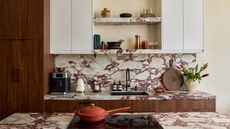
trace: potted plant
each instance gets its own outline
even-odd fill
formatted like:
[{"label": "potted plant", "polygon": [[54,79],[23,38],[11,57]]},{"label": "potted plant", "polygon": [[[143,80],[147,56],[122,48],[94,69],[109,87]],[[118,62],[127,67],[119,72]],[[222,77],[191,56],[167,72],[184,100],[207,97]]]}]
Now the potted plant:
[{"label": "potted plant", "polygon": [[181,65],[181,67],[180,68],[184,77],[184,83],[186,87],[188,90],[188,92],[195,92],[199,84],[202,79],[203,78],[208,76],[210,74],[203,74],[204,70],[208,67],[208,62],[207,64],[203,64],[199,69],[199,67],[197,63],[196,67],[192,68],[194,67],[189,67],[185,65]]}]

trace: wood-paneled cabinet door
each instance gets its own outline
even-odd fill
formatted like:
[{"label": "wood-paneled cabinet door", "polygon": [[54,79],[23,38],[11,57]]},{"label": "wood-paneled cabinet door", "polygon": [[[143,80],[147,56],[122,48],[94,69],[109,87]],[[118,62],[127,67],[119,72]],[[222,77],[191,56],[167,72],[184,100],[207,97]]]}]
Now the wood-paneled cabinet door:
[{"label": "wood-paneled cabinet door", "polygon": [[21,13],[18,17],[20,22],[19,27],[20,38],[18,39],[23,39],[42,40],[43,38],[43,30],[48,28],[44,28],[44,9],[43,7],[44,3],[43,1],[45,0],[17,0],[21,2],[21,5],[17,7],[22,11],[20,11]]},{"label": "wood-paneled cabinet door", "polygon": [[195,100],[191,100],[183,99],[185,100],[181,99],[183,100],[178,100],[178,111],[181,112],[215,112],[215,99],[211,99]]},{"label": "wood-paneled cabinet door", "polygon": [[1,0],[0,3],[0,18],[1,16],[0,23],[0,39],[42,39],[43,37],[43,9],[43,1],[41,0]]},{"label": "wood-paneled cabinet door", "polygon": [[50,23],[50,53],[55,54],[70,54],[72,45],[71,38],[71,15],[72,9],[71,11],[72,5],[71,7],[72,0],[50,0]]},{"label": "wood-paneled cabinet door", "polygon": [[27,111],[27,97],[30,97],[28,96],[27,95],[27,85],[24,85],[22,80],[23,80],[25,76],[23,71],[22,68],[22,53],[20,52],[24,51],[23,46],[20,40],[12,40],[8,42],[10,45],[10,50],[9,67],[7,73],[9,73],[8,75],[7,98],[7,106],[9,111],[13,111],[16,112],[21,111],[19,112]]},{"label": "wood-paneled cabinet door", "polygon": [[9,73],[7,83],[8,81],[7,90],[7,107],[9,111],[18,112],[38,112],[43,111],[44,106],[43,101],[43,88],[44,90],[42,79],[43,79],[41,75],[43,75],[42,71],[43,67],[43,64],[42,64],[40,59],[43,59],[43,55],[39,54],[42,50],[42,46],[40,45],[42,41],[43,40],[10,40],[8,41],[10,50],[9,55],[10,56],[9,61],[8,69],[7,73]]},{"label": "wood-paneled cabinet door", "polygon": [[0,67],[0,74],[1,72],[0,77],[0,112],[2,111],[6,111],[7,109],[7,95],[8,79],[8,71],[9,67],[8,66],[10,57],[9,53],[10,55],[10,44],[7,43],[7,40],[0,40],[0,54],[1,58],[0,60],[0,64],[2,64],[2,67]]},{"label": "wood-paneled cabinet door", "polygon": [[85,54],[92,53],[93,47],[93,0],[72,0],[72,53],[76,53]]},{"label": "wood-paneled cabinet door", "polygon": [[204,48],[204,38],[203,40],[204,34],[204,0],[184,0],[184,51],[187,52],[202,52]]},{"label": "wood-paneled cabinet door", "polygon": [[177,52],[181,52],[183,48],[183,0],[162,0],[162,40],[162,48],[164,52],[168,52],[172,53]]},{"label": "wood-paneled cabinet door", "polygon": [[0,3],[0,35],[0,39],[17,39],[19,37],[18,32],[18,26],[19,22],[18,18],[20,13],[21,13],[18,9],[17,5],[19,5],[21,1],[19,0],[1,0]]}]

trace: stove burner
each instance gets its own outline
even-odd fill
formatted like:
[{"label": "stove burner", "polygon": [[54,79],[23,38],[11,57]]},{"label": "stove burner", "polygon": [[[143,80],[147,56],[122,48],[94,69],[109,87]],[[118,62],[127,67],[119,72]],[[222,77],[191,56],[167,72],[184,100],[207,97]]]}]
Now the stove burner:
[{"label": "stove burner", "polygon": [[126,115],[128,114],[122,115],[124,114],[120,115],[120,114],[118,115],[110,115],[106,117],[104,121],[94,123],[82,122],[80,121],[79,117],[75,117],[71,122],[68,128],[69,129],[163,129],[160,124],[156,121],[152,115],[145,114],[143,115],[132,115],[134,114]]}]

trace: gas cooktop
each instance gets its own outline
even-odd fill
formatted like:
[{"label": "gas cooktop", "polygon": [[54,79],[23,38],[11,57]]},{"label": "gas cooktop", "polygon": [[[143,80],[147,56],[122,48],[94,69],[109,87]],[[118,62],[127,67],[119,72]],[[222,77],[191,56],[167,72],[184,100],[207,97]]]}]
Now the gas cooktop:
[{"label": "gas cooktop", "polygon": [[98,122],[94,123],[82,122],[80,121],[79,117],[75,117],[71,122],[68,128],[69,129],[163,129],[161,125],[156,121],[152,115],[144,114],[145,115],[140,115],[124,114],[120,114],[118,115],[110,115],[105,118],[105,120]]}]

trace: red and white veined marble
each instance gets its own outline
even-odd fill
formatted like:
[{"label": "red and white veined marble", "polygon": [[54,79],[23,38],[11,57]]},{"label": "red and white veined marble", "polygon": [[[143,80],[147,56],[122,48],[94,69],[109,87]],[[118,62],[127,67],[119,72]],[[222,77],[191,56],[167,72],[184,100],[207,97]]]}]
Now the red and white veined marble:
[{"label": "red and white veined marble", "polygon": [[[141,115],[145,114],[152,115],[159,124],[165,129],[229,129],[230,127],[230,113],[226,113],[206,112],[194,112],[172,113],[153,113],[148,112],[150,113],[119,113],[121,115]],[[0,128],[3,129],[16,129],[14,128],[21,129],[46,129],[44,128],[53,129],[66,129],[74,116],[73,113],[56,113],[52,114],[42,113],[16,113],[12,115],[1,121],[0,122]]]},{"label": "red and white veined marble", "polygon": [[0,122],[0,128],[3,129],[66,129],[74,116],[73,113],[14,113],[14,114],[8,117],[1,121]]},{"label": "red and white veined marble", "polygon": [[77,77],[82,78],[87,85],[86,90],[91,90],[93,84],[98,84],[102,86],[102,91],[106,91],[110,90],[110,87],[114,80],[117,82],[120,80],[124,85],[125,79],[125,72],[128,67],[131,72],[131,87],[137,85],[139,90],[153,90],[154,87],[161,85],[161,76],[169,67],[169,60],[173,58],[175,65],[179,65],[183,63],[191,65],[194,65],[196,61],[196,54],[184,54],[186,55],[178,54],[120,54],[110,55],[106,54],[104,55],[57,55],[55,58],[55,64],[56,68],[64,68],[67,72],[71,73],[71,79],[74,86]]},{"label": "red and white veined marble", "polygon": [[206,112],[191,112],[187,113],[183,112],[185,113],[156,113],[153,115],[154,117],[164,129],[229,129],[230,127],[230,113],[224,113]]}]

